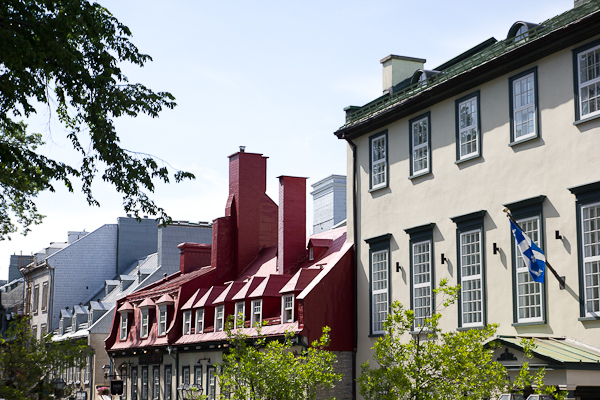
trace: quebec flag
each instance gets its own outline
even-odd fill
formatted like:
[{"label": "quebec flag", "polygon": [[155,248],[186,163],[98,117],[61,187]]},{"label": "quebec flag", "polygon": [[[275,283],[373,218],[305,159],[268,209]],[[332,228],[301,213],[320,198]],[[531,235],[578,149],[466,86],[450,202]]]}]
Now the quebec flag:
[{"label": "quebec flag", "polygon": [[546,261],[545,256],[541,249],[511,220],[510,223],[512,232],[521,251],[523,260],[529,271],[531,277],[535,282],[544,283],[545,267]]}]

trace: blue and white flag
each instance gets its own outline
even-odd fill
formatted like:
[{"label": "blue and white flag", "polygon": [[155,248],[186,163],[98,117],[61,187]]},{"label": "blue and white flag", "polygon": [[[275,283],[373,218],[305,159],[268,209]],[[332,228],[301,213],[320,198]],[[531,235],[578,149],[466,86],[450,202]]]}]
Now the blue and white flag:
[{"label": "blue and white flag", "polygon": [[511,220],[511,229],[518,246],[521,251],[523,260],[529,271],[531,277],[535,282],[544,283],[545,267],[546,261],[545,256],[541,249]]}]

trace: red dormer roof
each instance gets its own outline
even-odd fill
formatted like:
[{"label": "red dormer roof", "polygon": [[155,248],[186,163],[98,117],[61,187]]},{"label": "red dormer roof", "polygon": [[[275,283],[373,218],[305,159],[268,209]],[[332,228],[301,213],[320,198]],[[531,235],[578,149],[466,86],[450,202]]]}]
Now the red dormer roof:
[{"label": "red dormer roof", "polygon": [[209,290],[205,288],[202,288],[197,290],[180,309],[183,310],[188,310],[192,309],[194,304]]},{"label": "red dormer roof", "polygon": [[137,307],[141,308],[146,308],[155,307],[155,303],[148,297],[146,298],[145,298],[143,302]]},{"label": "red dormer roof", "polygon": [[317,247],[321,247],[330,248],[333,243],[333,239],[329,238],[323,238],[315,237],[309,239],[309,246]]},{"label": "red dormer roof", "polygon": [[223,290],[225,290],[225,286],[212,286],[200,299],[200,300],[194,304],[193,308],[199,308],[208,306],[212,306],[214,304],[214,300],[220,295]]},{"label": "red dormer roof", "polygon": [[307,268],[303,268],[298,271],[285,285],[279,292],[280,294],[301,291],[309,285],[309,283],[322,271],[319,269]]},{"label": "red dormer roof", "polygon": [[270,275],[258,285],[254,291],[247,296],[249,298],[272,297],[278,297],[280,296],[279,292],[292,277],[288,275]]},{"label": "red dormer roof", "polygon": [[134,307],[127,301],[126,301],[118,308],[117,312],[132,312],[134,311]]},{"label": "red dormer roof", "polygon": [[231,300],[236,301],[245,299],[248,295],[254,291],[259,284],[265,280],[264,276],[252,276]]},{"label": "red dormer roof", "polygon": [[245,286],[245,282],[231,282],[221,293],[214,301],[215,304],[222,303],[228,301],[233,301],[233,297]]},{"label": "red dormer roof", "polygon": [[166,305],[174,304],[174,299],[168,294],[163,294],[156,302],[157,305],[168,304]]}]

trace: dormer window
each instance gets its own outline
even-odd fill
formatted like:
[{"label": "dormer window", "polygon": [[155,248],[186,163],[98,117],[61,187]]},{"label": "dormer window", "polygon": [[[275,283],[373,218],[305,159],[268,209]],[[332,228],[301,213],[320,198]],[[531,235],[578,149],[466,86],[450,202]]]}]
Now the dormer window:
[{"label": "dormer window", "polygon": [[166,334],[167,324],[167,306],[162,304],[159,308],[159,317],[158,330],[158,334],[159,336],[164,335]]},{"label": "dormer window", "polygon": [[128,316],[126,312],[122,312],[121,314],[120,312],[120,340],[127,340],[127,336]]},{"label": "dormer window", "polygon": [[65,333],[64,330],[64,320],[62,317],[59,321],[59,332],[61,335]]},{"label": "dormer window", "polygon": [[75,314],[72,318],[72,330],[73,332],[77,331],[77,318]]},{"label": "dormer window", "polygon": [[196,310],[196,320],[195,333],[198,334],[203,333],[204,327],[204,309],[198,309],[200,310]]},{"label": "dormer window", "polygon": [[191,311],[185,311],[183,314],[183,330],[182,335],[187,335],[191,334],[192,319],[192,315]]},{"label": "dormer window", "polygon": [[147,308],[145,308],[141,310],[141,328],[140,337],[142,338],[146,338],[148,337],[149,325],[149,313]]},{"label": "dormer window", "polygon": [[235,313],[234,328],[241,328],[244,326],[245,316],[245,302],[242,301],[235,304]]},{"label": "dormer window", "polygon": [[258,299],[260,300],[253,300],[252,303],[252,325],[259,324],[262,322],[262,299]]},{"label": "dormer window", "polygon": [[286,295],[282,296],[282,304],[281,323],[290,323],[294,321],[294,294],[290,295]]},{"label": "dormer window", "polygon": [[314,259],[314,247],[310,247],[309,250],[309,261],[313,261]]},{"label": "dormer window", "polygon": [[539,26],[538,24],[531,23],[522,21],[518,21],[512,25],[507,36],[507,39],[514,39],[514,42],[518,42],[528,37],[529,33],[528,31]]},{"label": "dormer window", "polygon": [[418,84],[419,86],[426,85],[428,81],[429,78],[431,78],[436,75],[441,73],[441,71],[420,69],[416,71],[415,72],[411,79],[411,85]]},{"label": "dormer window", "polygon": [[219,331],[223,331],[224,327],[224,323],[225,315],[224,305],[220,305],[215,308],[215,332]]}]

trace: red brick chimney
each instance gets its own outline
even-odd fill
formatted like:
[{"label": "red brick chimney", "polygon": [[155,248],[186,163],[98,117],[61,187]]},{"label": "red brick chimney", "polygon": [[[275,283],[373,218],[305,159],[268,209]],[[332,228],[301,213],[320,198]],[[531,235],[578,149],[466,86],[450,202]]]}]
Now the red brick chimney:
[{"label": "red brick chimney", "polygon": [[261,249],[277,245],[277,206],[266,194],[266,158],[262,154],[246,153],[241,147],[239,152],[229,156],[229,195],[226,206],[225,217],[217,219],[213,225],[213,244],[212,265],[216,267],[219,278],[235,279],[257,256]]},{"label": "red brick chimney", "polygon": [[211,244],[203,244],[184,242],[177,246],[180,251],[180,272],[183,274],[193,271],[201,267],[211,265]]},{"label": "red brick chimney", "polygon": [[278,225],[278,247],[277,270],[278,274],[284,274],[292,267],[305,258],[306,254],[306,178],[286,176],[279,176],[279,202]]}]

